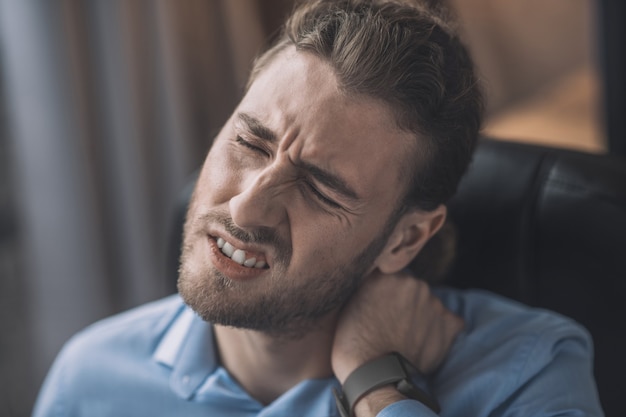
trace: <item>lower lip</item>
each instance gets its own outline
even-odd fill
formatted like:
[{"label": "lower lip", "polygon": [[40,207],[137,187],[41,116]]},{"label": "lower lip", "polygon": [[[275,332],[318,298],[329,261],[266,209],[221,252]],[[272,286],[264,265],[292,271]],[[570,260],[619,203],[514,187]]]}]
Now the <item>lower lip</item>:
[{"label": "lower lip", "polygon": [[267,270],[264,268],[251,268],[240,265],[222,253],[215,240],[210,237],[207,237],[210,251],[210,259],[217,270],[230,279],[235,280],[248,280],[257,277]]}]

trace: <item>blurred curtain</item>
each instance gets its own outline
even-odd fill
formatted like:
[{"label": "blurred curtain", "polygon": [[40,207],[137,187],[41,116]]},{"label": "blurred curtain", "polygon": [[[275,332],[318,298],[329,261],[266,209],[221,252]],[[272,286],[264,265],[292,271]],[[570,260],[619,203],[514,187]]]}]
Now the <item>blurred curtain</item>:
[{"label": "blurred curtain", "polygon": [[14,313],[0,317],[1,350],[0,355],[0,415],[28,415],[38,387],[60,346],[76,331],[97,319],[173,292],[175,277],[166,276],[165,257],[173,202],[191,172],[201,164],[213,136],[232,111],[240,95],[252,59],[290,1],[219,0],[60,0],[0,0],[0,105],[3,115],[1,150],[7,150],[10,162],[0,174],[10,172],[16,234],[12,241],[17,255],[15,268],[2,268],[1,301],[12,299],[0,311]]}]

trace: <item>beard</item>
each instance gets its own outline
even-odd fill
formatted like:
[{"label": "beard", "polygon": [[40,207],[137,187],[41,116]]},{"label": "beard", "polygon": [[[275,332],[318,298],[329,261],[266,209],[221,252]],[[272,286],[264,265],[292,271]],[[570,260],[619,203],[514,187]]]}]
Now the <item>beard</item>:
[{"label": "beard", "polygon": [[[182,252],[179,271],[178,290],[184,301],[204,320],[210,323],[258,331],[284,339],[296,339],[313,330],[323,317],[334,311],[338,311],[357,290],[366,277],[365,275],[384,246],[396,223],[396,216],[392,216],[383,230],[365,249],[341,265],[330,265],[323,269],[318,265],[312,263],[309,270],[302,272],[308,276],[286,276],[292,253],[291,245],[279,237],[273,230],[264,228],[248,232],[237,227],[226,213],[212,211],[195,220],[188,218],[185,224]],[[252,287],[248,284],[231,280],[206,261],[198,268],[191,267],[191,255],[194,251],[194,242],[207,237],[202,226],[210,223],[222,225],[229,234],[244,242],[272,245],[276,255],[271,270],[271,275],[258,286]]]}]

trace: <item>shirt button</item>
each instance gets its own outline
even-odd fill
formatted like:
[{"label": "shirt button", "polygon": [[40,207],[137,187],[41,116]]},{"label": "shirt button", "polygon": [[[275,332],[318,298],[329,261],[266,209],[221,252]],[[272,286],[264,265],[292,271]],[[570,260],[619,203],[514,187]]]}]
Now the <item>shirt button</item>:
[{"label": "shirt button", "polygon": [[188,384],[190,379],[191,378],[187,375],[183,376],[182,380],[183,384]]}]

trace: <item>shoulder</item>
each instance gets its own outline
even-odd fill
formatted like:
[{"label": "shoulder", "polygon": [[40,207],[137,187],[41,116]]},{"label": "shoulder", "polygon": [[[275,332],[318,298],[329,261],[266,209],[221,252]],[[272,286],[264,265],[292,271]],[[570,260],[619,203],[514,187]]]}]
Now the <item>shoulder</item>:
[{"label": "shoulder", "polygon": [[[527,306],[486,291],[472,290],[436,289],[435,292],[446,306],[465,320],[465,329],[458,338],[443,366],[438,373],[437,380],[444,401],[454,398],[452,407],[461,404],[472,411],[471,415],[486,415],[505,404],[529,415],[548,411],[557,413],[567,409],[592,410],[588,415],[598,415],[596,390],[592,375],[593,359],[593,348],[591,338],[587,330],[573,320],[551,311]],[[577,381],[576,387],[571,384],[573,380]]]},{"label": "shoulder", "polygon": [[99,350],[110,345],[114,345],[118,347],[125,347],[131,350],[140,350],[146,353],[153,348],[163,334],[178,314],[182,311],[184,304],[178,295],[173,295],[163,299],[148,303],[99,321],[89,326],[72,337],[66,344],[62,352],[70,351],[75,354],[81,351],[93,352]]},{"label": "shoulder", "polygon": [[184,302],[176,295],[149,303],[94,323],[72,337],[61,350],[49,372],[39,394],[33,416],[64,415],[85,415],[77,410],[81,403],[87,403],[95,398],[112,398],[116,393],[123,392],[141,378],[156,380],[160,370],[157,365],[151,358],[155,348],[163,335],[184,307]]},{"label": "shoulder", "polygon": [[490,336],[485,342],[492,345],[494,339],[501,340],[516,336],[533,339],[544,337],[548,339],[558,339],[564,337],[576,337],[589,344],[591,340],[589,334],[580,324],[567,317],[546,309],[534,308],[496,294],[482,290],[460,290],[445,288],[434,289],[434,291],[449,309],[464,318],[466,325],[466,336]]}]

